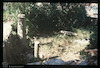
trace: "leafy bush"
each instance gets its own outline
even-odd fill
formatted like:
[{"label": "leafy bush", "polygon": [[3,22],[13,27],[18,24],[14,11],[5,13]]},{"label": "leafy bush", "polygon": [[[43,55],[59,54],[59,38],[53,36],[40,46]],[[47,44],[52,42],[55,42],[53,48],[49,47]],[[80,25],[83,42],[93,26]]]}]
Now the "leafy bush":
[{"label": "leafy bush", "polygon": [[[35,2],[34,7],[33,5],[30,9],[30,11],[28,11],[26,15],[27,15],[26,17],[30,23],[32,25],[34,25],[34,29],[36,28],[39,32],[41,32],[45,31],[43,32],[47,31],[45,32],[50,31],[55,31],[55,30],[57,31],[61,29],[72,30],[73,26],[74,28],[79,27],[80,27],[84,26],[87,19],[85,8],[81,3],[49,3],[51,4],[47,3],[41,3],[44,5],[41,7],[37,6]],[[30,26],[30,28],[33,27],[33,26]],[[33,28],[31,29],[29,30],[33,30]]]},{"label": "leafy bush", "polygon": [[93,31],[94,32],[90,37],[90,41],[91,47],[89,48],[97,48],[98,46],[97,47],[98,43],[98,27],[96,26],[94,26]]},{"label": "leafy bush", "polygon": [[14,17],[11,17],[16,20],[17,18],[18,13],[25,13],[26,15],[26,21],[27,25],[25,25],[31,27],[29,28],[30,32],[34,29],[40,31],[50,31],[63,29],[67,29],[71,30],[73,26],[74,27],[79,27],[80,25],[80,27],[84,25],[87,17],[86,16],[86,12],[84,6],[80,3],[42,3],[42,7],[38,6],[37,3],[4,3],[4,7],[6,4],[6,10],[4,14],[4,19],[5,21],[6,19],[5,15],[6,16],[10,14]]}]

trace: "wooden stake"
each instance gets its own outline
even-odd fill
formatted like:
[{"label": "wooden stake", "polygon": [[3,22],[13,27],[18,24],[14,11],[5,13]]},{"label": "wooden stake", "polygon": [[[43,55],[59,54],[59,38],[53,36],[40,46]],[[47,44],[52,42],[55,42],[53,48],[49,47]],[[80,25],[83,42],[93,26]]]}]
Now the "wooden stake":
[{"label": "wooden stake", "polygon": [[35,58],[39,58],[39,41],[35,41],[34,46],[34,56]]}]

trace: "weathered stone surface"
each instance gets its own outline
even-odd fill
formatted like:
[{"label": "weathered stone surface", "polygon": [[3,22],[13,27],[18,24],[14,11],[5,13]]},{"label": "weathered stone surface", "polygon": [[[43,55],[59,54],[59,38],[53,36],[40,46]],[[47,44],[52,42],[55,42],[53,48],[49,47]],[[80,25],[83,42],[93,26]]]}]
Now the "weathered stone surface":
[{"label": "weathered stone surface", "polygon": [[73,63],[73,61],[69,61],[65,62],[65,65],[69,65]]},{"label": "weathered stone surface", "polygon": [[63,60],[59,59],[52,59],[48,61],[46,61],[42,64],[47,65],[64,65],[65,63]]},{"label": "weathered stone surface", "polygon": [[25,64],[27,65],[42,65],[42,64],[41,60],[40,62],[30,63]]},{"label": "weathered stone surface", "polygon": [[18,18],[17,31],[17,33],[21,39],[25,40],[26,38],[26,32],[25,28],[26,30],[25,23],[25,14],[20,14],[19,13]]}]

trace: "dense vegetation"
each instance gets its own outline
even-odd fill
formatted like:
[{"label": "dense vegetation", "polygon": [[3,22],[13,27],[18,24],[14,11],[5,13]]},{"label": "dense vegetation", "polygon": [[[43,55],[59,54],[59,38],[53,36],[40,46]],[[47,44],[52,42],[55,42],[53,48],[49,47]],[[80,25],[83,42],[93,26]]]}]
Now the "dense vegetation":
[{"label": "dense vegetation", "polygon": [[36,29],[40,31],[42,30],[46,31],[44,30],[49,30],[53,31],[51,30],[67,29],[72,29],[72,27],[77,27],[81,26],[80,27],[85,24],[86,20],[87,16],[86,18],[86,13],[85,8],[82,4],[76,3],[49,3],[51,4],[47,3],[41,3],[43,4],[39,6],[38,7],[36,3],[7,3],[6,5],[5,3],[7,9],[6,10],[4,13],[4,21],[9,18],[6,18],[7,15],[7,17],[10,16],[12,16],[12,18],[10,17],[12,20],[15,19],[16,19],[18,13],[25,13],[26,15],[26,20],[27,26],[31,27],[29,26],[31,26],[32,29]]},{"label": "dense vegetation", "polygon": [[[97,24],[95,25],[96,24],[90,21],[88,17],[87,17],[85,8],[84,3],[45,3],[47,2],[39,3],[31,3],[33,2],[27,3],[16,3],[7,2],[9,3],[4,3],[3,20],[4,22],[9,21],[14,21],[13,26],[12,24],[13,31],[16,31],[17,27],[17,18],[18,14],[22,13],[25,14],[26,32],[28,44],[33,45],[29,43],[31,42],[32,43],[30,39],[31,38],[40,36],[39,37],[38,41],[40,41],[41,42],[43,46],[40,46],[40,52],[46,53],[43,55],[47,55],[48,52],[49,53],[51,54],[48,54],[49,58],[52,54],[52,57],[54,52],[54,55],[58,55],[57,54],[61,56],[61,54],[68,54],[70,57],[70,53],[69,55],[68,52],[72,52],[72,53],[81,51],[86,48],[87,48],[87,45],[90,48],[97,48],[98,36],[98,28]],[[64,36],[56,33],[60,31],[61,30],[68,30],[74,32],[75,32],[79,35],[77,36]],[[82,43],[77,42],[75,43],[71,41],[81,40]],[[59,49],[60,46],[63,49]],[[90,42],[86,41],[89,40]],[[72,47],[75,46],[74,48]],[[85,38],[85,42],[84,40]]]},{"label": "dense vegetation", "polygon": [[[4,3],[4,12],[3,21],[7,21],[7,19],[9,20],[13,20],[16,22],[13,24],[16,25],[17,21],[17,15],[20,13],[25,13],[26,17],[26,30],[27,36],[31,37],[35,36],[33,35],[39,32],[46,33],[49,31],[49,32],[58,31],[62,29],[65,30],[67,30],[76,31],[73,29],[78,28],[87,28],[91,31],[92,29],[92,31],[96,31],[96,32],[98,31],[94,29],[96,28],[96,29],[98,28],[94,26],[94,25],[90,23],[89,22],[87,16],[86,17],[86,12],[84,4],[80,3],[44,3],[40,4],[40,6],[36,3],[12,3],[8,2],[10,3]],[[96,41],[97,38],[95,37],[92,38],[96,39],[93,41]],[[13,27],[16,28],[15,26]],[[87,24],[89,23],[89,25]],[[97,35],[97,33],[95,34]],[[92,41],[91,43],[93,43]]]}]

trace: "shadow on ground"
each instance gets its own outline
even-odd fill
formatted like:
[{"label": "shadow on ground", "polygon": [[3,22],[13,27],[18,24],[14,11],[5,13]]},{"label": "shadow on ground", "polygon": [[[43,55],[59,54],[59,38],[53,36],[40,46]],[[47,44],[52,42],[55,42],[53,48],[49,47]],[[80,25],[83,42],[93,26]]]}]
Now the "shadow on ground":
[{"label": "shadow on ground", "polygon": [[3,61],[8,63],[9,64],[24,64],[28,62],[28,61],[26,57],[27,54],[30,53],[31,53],[31,49],[27,46],[27,43],[22,40],[24,39],[20,39],[18,36],[18,34],[17,36],[15,32],[15,34],[12,32],[11,32],[8,39],[7,40],[4,44],[5,46],[3,48]]}]

